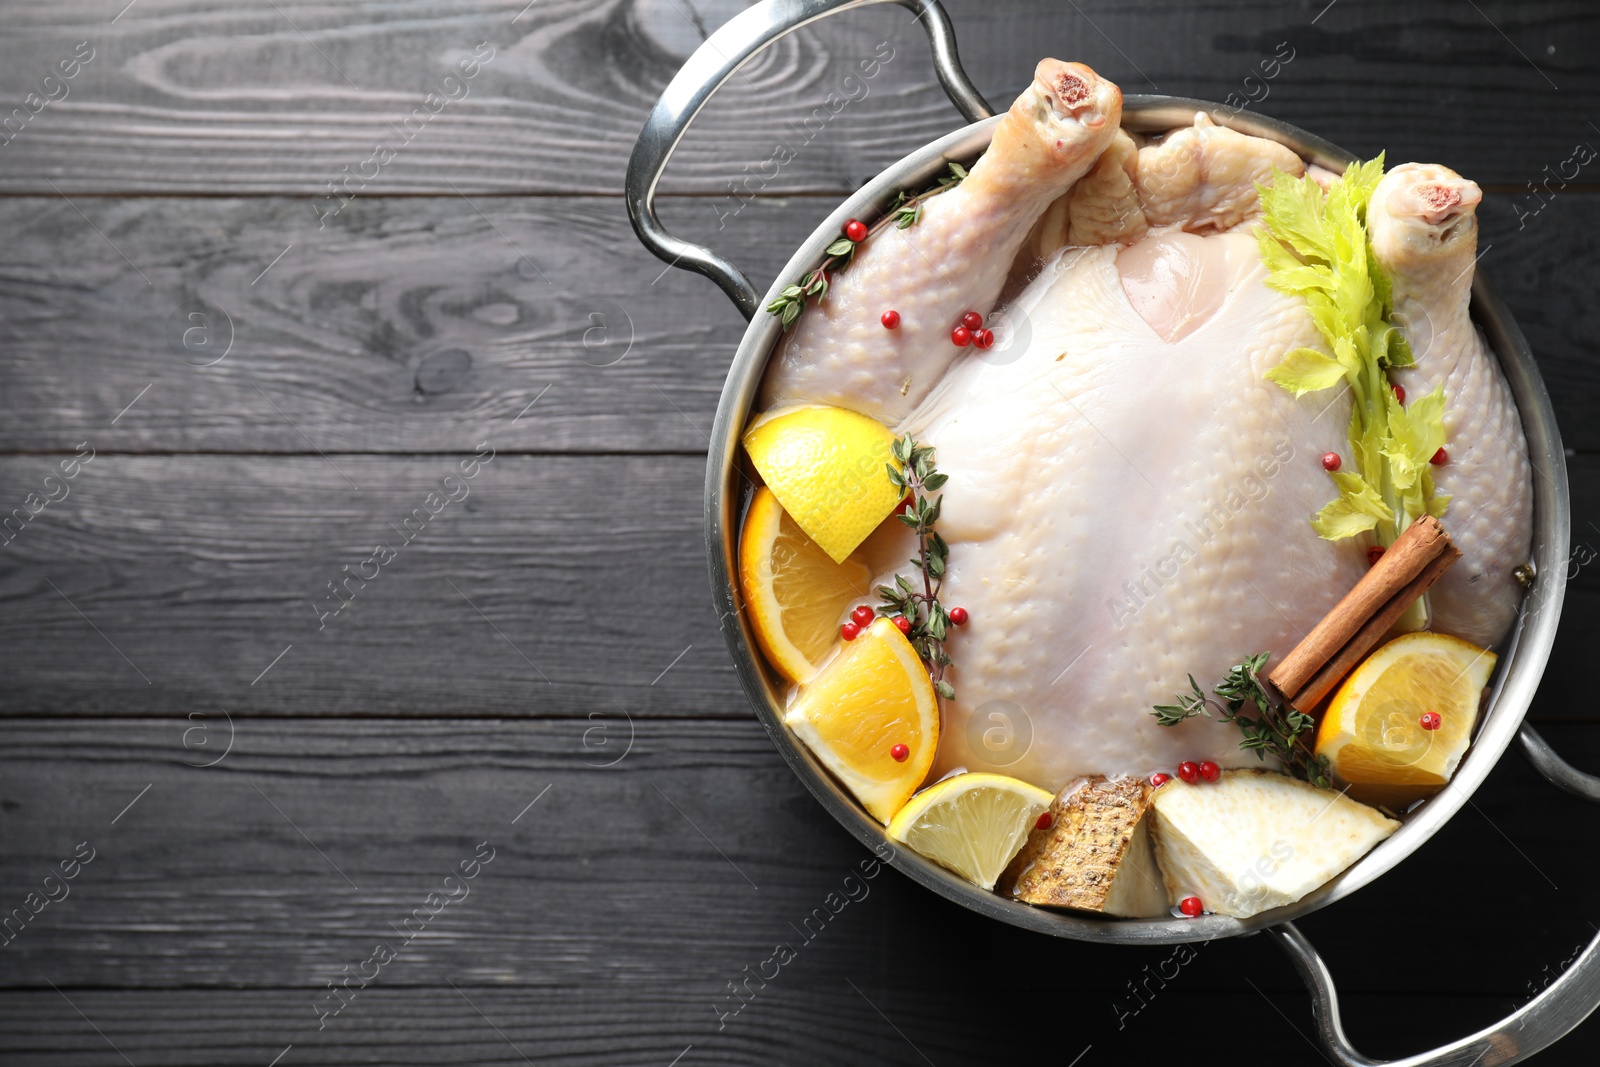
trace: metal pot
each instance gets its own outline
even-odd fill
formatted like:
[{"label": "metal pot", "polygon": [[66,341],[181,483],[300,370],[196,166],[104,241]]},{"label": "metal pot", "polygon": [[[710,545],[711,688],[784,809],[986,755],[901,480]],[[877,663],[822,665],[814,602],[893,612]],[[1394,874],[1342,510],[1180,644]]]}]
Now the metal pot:
[{"label": "metal pot", "polygon": [[[736,542],[744,489],[736,450],[769,355],[781,332],[777,317],[757,313],[783,286],[815,265],[847,219],[877,217],[899,190],[923,188],[943,173],[948,161],[969,163],[987,148],[998,118],[960,68],[951,22],[936,0],[891,0],[914,13],[929,36],[938,80],[969,124],[906,156],[843,201],[797,250],[763,299],[740,269],[709,249],[670,236],[659,223],[652,203],[661,172],[689,124],[716,89],[752,56],[791,31],[829,15],[889,0],[762,0],[725,24],[693,54],[660,98],[635,145],[627,176],[626,199],[634,227],[643,244],[667,263],[703,274],[717,283],[750,321],[723,388],[711,437],[705,497],[706,535],[712,589],[743,688],[785,761],[840,824],[868,847],[884,847],[886,835],[782,724],[783,691],[759,658],[736,593]],[[1294,904],[1242,920],[1221,916],[1180,919],[1118,920],[1037,908],[984,891],[906,849],[894,849],[892,865],[924,886],[980,914],[1052,936],[1104,943],[1169,944],[1270,931],[1291,956],[1312,992],[1322,1043],[1336,1062],[1352,1066],[1370,1064],[1343,1037],[1332,979],[1320,958],[1291,921],[1353,893],[1408,857],[1465,804],[1516,736],[1541,774],[1568,791],[1600,803],[1600,781],[1564,764],[1524,721],[1552,648],[1564,594],[1563,577],[1570,538],[1570,505],[1563,450],[1547,392],[1524,337],[1481,270],[1473,286],[1472,310],[1498,356],[1523,419],[1535,484],[1534,581],[1500,659],[1500,669],[1471,747],[1449,786],[1408,817],[1402,828],[1329,883]],[[1500,1065],[1524,1059],[1563,1036],[1600,1004],[1600,942],[1600,936],[1538,997],[1498,1024],[1445,1047],[1394,1063],[1410,1065]],[[1125,97],[1122,124],[1132,130],[1159,131],[1191,124],[1197,111],[1209,112],[1218,124],[1283,143],[1309,161],[1338,172],[1355,157],[1328,142],[1289,125],[1206,101],[1131,94]]]}]

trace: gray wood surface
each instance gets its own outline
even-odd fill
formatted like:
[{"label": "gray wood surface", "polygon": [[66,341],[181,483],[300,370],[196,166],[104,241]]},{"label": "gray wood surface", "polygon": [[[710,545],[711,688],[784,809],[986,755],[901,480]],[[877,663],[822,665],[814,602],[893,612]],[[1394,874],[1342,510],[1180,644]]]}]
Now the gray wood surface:
[{"label": "gray wood surface", "polygon": [[[117,198],[67,202],[61,197],[0,199],[0,225],[14,236],[0,252],[0,269],[17,281],[0,296],[0,314],[15,330],[0,408],[0,442],[6,449],[72,448],[88,434],[99,448],[129,451],[332,452],[464,452],[488,435],[504,450],[638,452],[703,450],[727,361],[744,321],[703,279],[667,269],[634,240],[619,200],[601,199],[468,197],[359,199],[324,230],[300,200]],[[726,230],[728,252],[770,278],[825,204],[802,199],[797,212],[763,202]]]},{"label": "gray wood surface", "polygon": [[[1144,1010],[1118,990],[1174,951],[1054,943],[1016,930],[980,923],[888,870],[877,871],[826,923],[795,929],[868,857],[806,794],[754,722],[639,722],[630,736],[623,719],[540,722],[233,720],[217,715],[115,721],[12,720],[0,766],[0,807],[30,832],[6,858],[25,890],[85,841],[94,851],[69,888],[8,943],[0,989],[37,993],[4,995],[0,1042],[12,1049],[63,1031],[67,1047],[95,1051],[94,1035],[49,986],[53,983],[136,1062],[264,1062],[253,1050],[273,1040],[306,1049],[297,1062],[360,1062],[396,1040],[477,1044],[460,1062],[495,1062],[500,1050],[469,1004],[476,1003],[539,1063],[647,1062],[644,1050],[703,1048],[703,1062],[744,1062],[761,1043],[781,1040],[791,1057],[907,1062],[914,1057],[860,996],[871,998],[936,1063],[986,1063],[1021,1055],[1037,1035],[1020,1026],[981,1027],[976,1020],[1046,1016],[1068,983],[1076,1032],[1057,1039],[1069,1056],[1092,1042],[1125,1056],[1157,1052],[1177,1020],[1231,1001],[1259,1014],[1268,994],[1287,1009],[1259,1026],[1268,1044],[1238,1062],[1292,1063],[1299,983],[1272,944],[1255,938],[1206,946]],[[1590,931],[1583,913],[1600,833],[1579,802],[1551,791],[1514,755],[1500,766],[1469,809],[1408,864],[1305,926],[1341,977],[1384,961],[1352,1006],[1351,1032],[1385,1054],[1449,1036],[1455,1015],[1394,1027],[1393,998],[1422,1009],[1459,995],[1480,1023],[1524,1000]],[[1523,915],[1522,936],[1496,948],[1493,968],[1483,967],[1483,942],[1458,936],[1459,886],[1489,870],[1503,891],[1496,905]],[[780,943],[795,943],[797,959],[733,1017],[727,985]],[[326,986],[371,957],[380,942],[395,952],[374,981],[329,1018]],[[1552,726],[1548,737],[1576,760],[1600,764],[1592,728]],[[238,1007],[237,1028],[182,1023],[186,1010],[221,1013]],[[1561,840],[1526,823],[1528,804],[1572,828]],[[138,990],[178,990],[152,1020]],[[493,855],[470,880],[444,880],[473,855]],[[415,913],[437,891],[453,895],[436,916]]]},{"label": "gray wood surface", "polygon": [[[460,452],[488,435],[505,450],[634,452],[703,451],[729,356],[744,331],[741,317],[706,279],[667,269],[637,245],[618,202],[599,198],[450,197],[358,199],[325,229],[294,199],[0,198],[0,270],[15,282],[0,290],[0,321],[10,324],[6,389],[0,390],[0,450],[70,449],[88,437],[99,449],[144,452]],[[1519,221],[1517,199],[1491,196],[1483,211],[1483,263],[1517,316],[1548,380],[1569,446],[1600,450],[1600,365],[1591,354],[1600,326],[1591,273],[1575,270],[1600,226],[1600,199],[1571,193]],[[765,286],[835,202],[831,197],[763,199],[748,204],[719,230],[711,199],[679,196],[663,206],[669,225],[724,252]]]},{"label": "gray wood surface", "polygon": [[[0,550],[0,639],[10,663],[0,714],[112,715],[218,708],[253,715],[580,716],[594,709],[622,709],[637,716],[747,717],[707,587],[702,520],[702,455],[557,456],[498,453],[469,481],[455,479],[450,502],[443,482],[465,461],[462,456],[333,455],[258,456],[98,454],[69,481],[62,501],[48,504]],[[1588,663],[1582,651],[1600,638],[1600,530],[1600,455],[1579,454],[1569,458],[1576,520],[1567,610],[1536,718],[1598,720],[1594,702],[1564,697],[1586,691]],[[0,457],[0,498],[22,506],[63,460],[54,454]],[[380,543],[396,553],[388,564],[367,563]]]},{"label": "gray wood surface", "polygon": [[[81,40],[97,50],[60,105],[48,105],[9,146],[0,188],[18,192],[87,192],[284,193],[319,196],[386,142],[398,153],[363,189],[367,192],[471,192],[616,194],[639,121],[702,36],[745,5],[739,0],[552,0],[525,7],[525,0],[374,4],[360,10],[302,2],[232,4],[213,0],[145,0],[113,24],[108,4],[30,2],[11,5],[0,69],[0,100],[19,99]],[[1462,4],[1441,0],[1345,0],[1318,18],[1328,0],[1048,4],[1031,0],[952,0],[964,65],[992,101],[1009,101],[1026,83],[1039,56],[1065,53],[1089,63],[1131,93],[1152,92],[1225,100],[1256,68],[1284,40],[1296,56],[1269,86],[1268,111],[1359,152],[1438,158],[1486,180],[1520,187],[1590,134],[1587,107],[1600,82],[1591,62],[1600,24],[1592,7],[1570,2]],[[764,192],[850,188],[953,125],[955,114],[930,74],[925,38],[904,10],[857,12],[799,33],[742,72],[685,142],[668,189],[721,195],[743,166],[767,159],[774,135],[823,105],[830,91],[857,96]],[[843,80],[880,41],[890,41],[895,57],[861,92]],[[457,88],[442,84],[456,62],[484,41],[495,47],[495,58]],[[423,105],[427,92],[456,94],[407,141],[392,127]]]},{"label": "gray wood surface", "polygon": [[[957,1006],[843,981],[796,978],[790,998],[759,1001],[722,1031],[702,998],[685,991],[620,988],[614,1000],[579,991],[463,986],[459,989],[377,988],[341,1022],[320,1033],[303,992],[284,990],[177,990],[162,994],[96,990],[72,992],[70,1004],[50,990],[7,995],[17,1026],[6,1031],[8,1051],[19,1061],[49,1067],[91,1067],[128,1062],[186,1067],[263,1066],[282,1053],[281,1065],[456,1064],[487,1067],[664,1067],[680,1056],[679,1064],[858,1063],[899,1067],[994,1064],[995,1032],[1048,1028],[1040,1044],[1051,1057],[1102,1054],[1163,1058],[1182,1054],[1190,1062],[1259,1067],[1325,1063],[1307,1042],[1301,992],[1264,984],[1245,1010],[1236,992],[1215,993],[1202,986],[1222,968],[1218,962],[1155,1000],[1122,1030],[1093,1041],[1082,1024],[1048,1026],[1029,1007],[1059,1020],[1059,1012],[1043,1000],[1020,1006],[998,974]],[[1504,998],[1406,993],[1341,996],[1349,1017],[1361,1019],[1402,1011],[1438,1044],[1461,1036],[1453,1031],[1434,1032],[1438,1016],[1450,1014],[1488,1024],[1507,1006]],[[1191,1020],[1224,1020],[1243,1011],[1252,1018],[1235,1030],[1190,1027]],[[1247,962],[1260,978],[1277,963],[1259,947]],[[1166,961],[1158,955],[1129,968],[1131,978]],[[1537,1062],[1587,1064],[1553,1050]],[[1226,1060],[1208,1058],[1217,1045],[1226,1045]],[[1417,1040],[1393,1053],[1423,1050]]]},{"label": "gray wood surface", "polygon": [[[696,456],[497,456],[467,482],[457,456],[101,456],[84,465],[60,504],[49,504],[0,551],[0,594],[7,604],[0,628],[10,666],[0,710],[65,714],[149,712],[218,707],[249,714],[570,715],[621,708],[634,715],[747,716],[706,587],[702,525],[703,458]],[[57,457],[0,457],[0,489],[20,504],[57,467]],[[368,562],[381,544],[395,553],[388,563]]]},{"label": "gray wood surface", "polygon": [[[377,0],[364,6],[201,0],[24,1],[0,16],[0,517],[22,508],[83,442],[95,451],[57,499],[0,540],[0,917],[21,906],[83,841],[97,850],[61,898],[0,945],[0,1059],[19,1064],[865,1064],[1319,1063],[1300,981],[1264,938],[1207,945],[1164,986],[1150,978],[1173,953],[1051,942],[979,919],[885,871],[737,1015],[729,985],[756,967],[867,857],[787,772],[739,693],[706,588],[701,523],[705,435],[742,322],[706,280],[664,269],[632,239],[619,192],[642,117],[687,55],[745,0]],[[1582,141],[1600,146],[1600,9],[1572,0],[1537,2],[949,0],[967,70],[995,103],[1009,100],[1042,54],[1086,60],[1125,89],[1226,99],[1283,40],[1296,51],[1257,107],[1362,153],[1446,162],[1485,184],[1482,259],[1532,342],[1570,448],[1575,542],[1564,628],[1533,714],[1560,751],[1600,769],[1600,736],[1588,668],[1600,621],[1600,406],[1596,163],[1538,189]],[[1493,1022],[1549,981],[1593,931],[1596,819],[1509,755],[1469,807],[1409,863],[1303,925],[1338,975],[1350,1036],[1371,1056],[1399,1057]],[[675,231],[724,250],[764,284],[843,193],[959,121],[933,80],[923,36],[902,9],[860,11],[795,34],[735,78],[684,141],[664,184],[663,216]],[[320,1031],[331,982],[362,963],[485,840],[496,859]],[[483,441],[496,455],[410,539],[400,528]],[[894,58],[812,136],[802,124],[883,41]],[[728,192],[782,137],[802,150],[746,204]],[[334,617],[327,590],[382,543],[398,550]],[[398,149],[342,206],[327,194],[382,142]],[[1591,1063],[1594,1021],[1537,1062]],[[69,81],[44,82],[81,41],[94,52]],[[470,80],[443,80],[483,41],[495,50]]]}]

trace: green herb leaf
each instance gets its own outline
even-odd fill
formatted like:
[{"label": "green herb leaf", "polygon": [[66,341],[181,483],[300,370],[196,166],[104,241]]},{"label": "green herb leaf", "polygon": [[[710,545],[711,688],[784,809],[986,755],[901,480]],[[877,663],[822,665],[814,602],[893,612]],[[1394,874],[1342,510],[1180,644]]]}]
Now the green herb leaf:
[{"label": "green herb leaf", "polygon": [[[1241,738],[1238,746],[1244,751],[1255,751],[1260,759],[1272,753],[1291,774],[1320,788],[1331,788],[1327,760],[1315,755],[1307,736],[1315,729],[1315,719],[1284,705],[1259,678],[1271,654],[1263,652],[1234,665],[1212,691],[1226,703],[1217,718],[1238,726]],[[1210,715],[1215,702],[1207,698],[1191,674],[1189,678],[1191,694],[1177,696],[1175,704],[1154,706],[1152,712],[1160,726],[1175,726],[1198,714]],[[1259,718],[1241,714],[1246,706],[1253,706],[1259,713]]]},{"label": "green herb leaf", "polygon": [[1287,353],[1281,362],[1267,372],[1267,377],[1298,397],[1308,392],[1320,391],[1337,384],[1345,379],[1346,373],[1345,367],[1337,360],[1309,348],[1295,348]]},{"label": "green herb leaf", "polygon": [[1392,286],[1373,253],[1366,227],[1366,206],[1384,171],[1381,157],[1351,165],[1324,195],[1313,179],[1275,172],[1270,186],[1258,185],[1265,225],[1258,230],[1258,242],[1272,289],[1302,297],[1331,357],[1304,347],[1290,351],[1266,376],[1297,396],[1336,386],[1342,377],[1351,387],[1350,470],[1333,475],[1341,495],[1318,513],[1311,523],[1322,537],[1334,540],[1372,531],[1378,544],[1388,545],[1421,514],[1442,514],[1444,506],[1435,498],[1427,460],[1444,444],[1442,388],[1404,407],[1395,399],[1385,370],[1411,366],[1416,362],[1407,340],[1390,320],[1393,313]]},{"label": "green herb leaf", "polygon": [[891,454],[902,467],[898,472],[890,465],[891,482],[911,493],[911,506],[896,518],[918,535],[918,554],[908,561],[922,576],[920,592],[904,575],[895,574],[895,590],[879,587],[883,600],[909,621],[911,643],[928,669],[930,677],[941,696],[951,699],[955,690],[942,679],[944,668],[952,664],[943,646],[953,624],[938,597],[948,566],[948,545],[934,529],[943,497],[928,498],[928,493],[946,484],[947,478],[936,470],[934,448],[917,444],[909,434],[895,440]]},{"label": "green herb leaf", "polygon": [[1358,473],[1340,471],[1332,475],[1340,491],[1340,496],[1322,508],[1312,522],[1313,527],[1322,538],[1330,540],[1338,540],[1375,529],[1380,522],[1393,520],[1393,512],[1370,484]]},{"label": "green herb leaf", "polygon": [[[833,240],[826,248],[824,261],[797,285],[786,286],[778,298],[769,303],[766,308],[769,313],[782,316],[785,332],[789,329],[804,309],[806,297],[819,301],[825,298],[829,288],[828,273],[842,273],[853,261],[859,243],[842,236]],[[950,163],[949,176],[940,178],[934,186],[913,195],[903,190],[899,192],[884,217],[869,229],[869,236],[890,224],[904,230],[920,221],[926,199],[956,186],[967,176],[967,172],[960,164]]]}]

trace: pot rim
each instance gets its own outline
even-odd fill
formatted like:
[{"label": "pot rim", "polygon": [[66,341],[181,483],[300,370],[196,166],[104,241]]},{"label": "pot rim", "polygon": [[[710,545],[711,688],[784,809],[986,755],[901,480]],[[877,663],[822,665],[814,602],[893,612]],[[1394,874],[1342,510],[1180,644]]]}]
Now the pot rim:
[{"label": "pot rim", "polygon": [[[1511,634],[1503,643],[1498,672],[1473,743],[1448,787],[1404,818],[1404,825],[1340,874],[1295,903],[1242,920],[1221,916],[1135,920],[1107,918],[1023,904],[981,889],[906,848],[897,846],[782,723],[783,691],[757,650],[737,595],[736,541],[748,482],[740,464],[739,441],[769,356],[782,328],[777,317],[759,312],[745,331],[721,392],[708,452],[705,506],[706,542],[712,587],[722,630],[745,694],[784,760],[826,810],[858,840],[916,882],[979,914],[1052,936],[1104,943],[1175,944],[1248,934],[1307,915],[1366,886],[1414,852],[1465,805],[1510,744],[1530,706],[1552,649],[1564,596],[1565,553],[1570,540],[1570,502],[1564,454],[1550,399],[1525,338],[1481,269],[1473,283],[1472,314],[1490,342],[1513,393],[1523,423],[1534,480],[1533,563],[1538,577],[1526,595]],[[905,156],[844,200],[798,248],[760,302],[764,308],[789,281],[818,263],[845,220],[877,217],[900,189],[924,187],[943,173],[947,162],[969,163],[986,149],[1001,115],[959,129]],[[1282,143],[1309,161],[1337,172],[1356,157],[1329,142],[1283,122],[1202,100],[1154,95],[1126,96],[1122,126],[1145,133],[1190,125],[1198,112],[1206,112],[1220,125]]]}]

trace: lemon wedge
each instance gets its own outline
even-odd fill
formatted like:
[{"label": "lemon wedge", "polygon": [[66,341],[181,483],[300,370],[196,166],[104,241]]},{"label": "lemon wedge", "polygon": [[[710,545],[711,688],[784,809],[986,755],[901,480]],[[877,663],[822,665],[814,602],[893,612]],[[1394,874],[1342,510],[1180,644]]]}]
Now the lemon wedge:
[{"label": "lemon wedge", "polygon": [[[1338,780],[1348,785],[1351,798],[1399,810],[1442,789],[1454,773],[1469,744],[1478,713],[1480,698],[1496,663],[1495,654],[1448,635],[1420,632],[1400,636],[1375,651],[1347,678],[1333,698],[1318,730],[1316,754],[1327,757]],[[1422,720],[1427,715],[1437,715],[1437,728],[1427,729]]]},{"label": "lemon wedge", "polygon": [[939,714],[935,694],[925,667],[908,640],[892,622],[881,616],[844,648],[809,684],[802,686],[784,715],[788,726],[876,819],[886,824],[910,797],[931,768],[939,738]]},{"label": "lemon wedge", "polygon": [[912,798],[889,823],[889,836],[985,889],[992,889],[1000,875],[1023,846],[1042,813],[1049,809],[1054,798],[1049,792],[1017,779],[990,773],[962,773],[943,780]]},{"label": "lemon wedge", "polygon": [[760,418],[746,431],[742,442],[757,471],[795,523],[837,563],[842,563],[898,505],[905,494],[888,479],[887,465],[900,466],[893,456],[894,435],[879,422],[858,413],[837,407],[807,406]]},{"label": "lemon wedge", "polygon": [[769,488],[757,488],[746,515],[740,543],[739,568],[740,587],[758,644],[773,666],[792,682],[805,683],[818,674],[818,666],[838,641],[841,618],[850,604],[870,594],[872,574],[866,564],[851,556],[842,563],[835,562],[790,519]]}]

